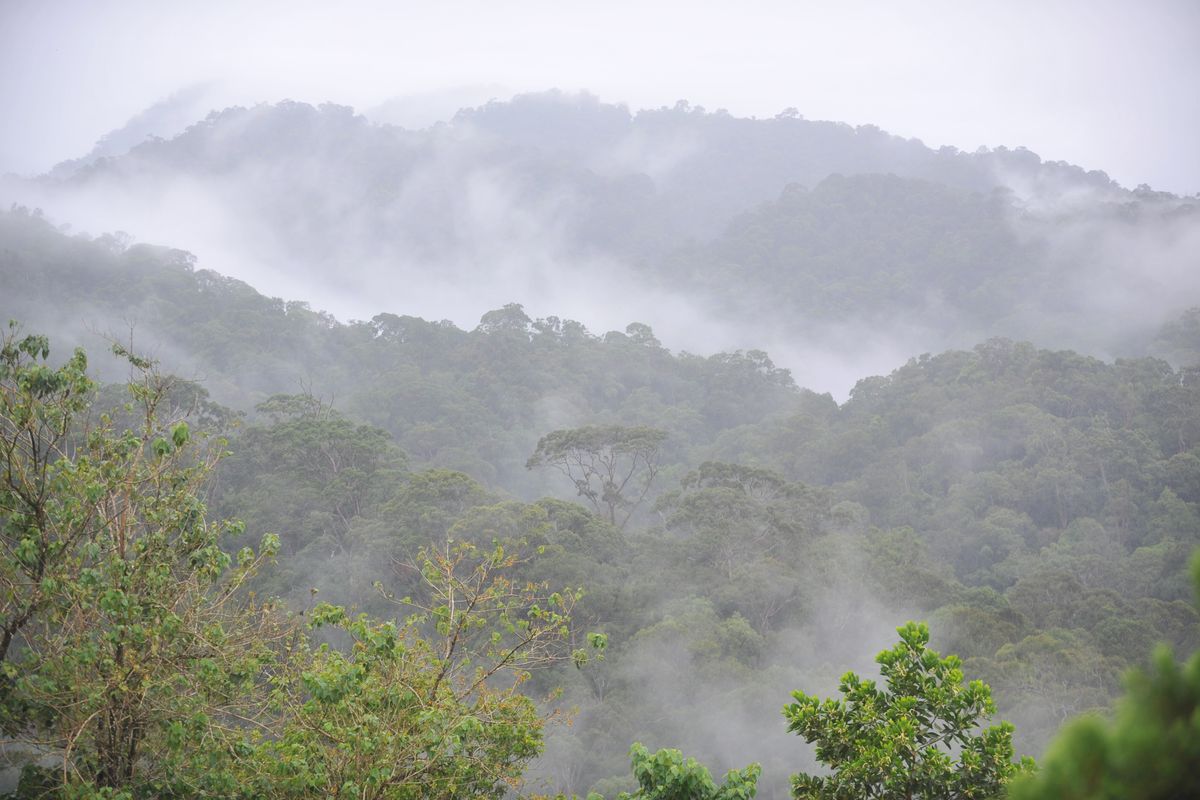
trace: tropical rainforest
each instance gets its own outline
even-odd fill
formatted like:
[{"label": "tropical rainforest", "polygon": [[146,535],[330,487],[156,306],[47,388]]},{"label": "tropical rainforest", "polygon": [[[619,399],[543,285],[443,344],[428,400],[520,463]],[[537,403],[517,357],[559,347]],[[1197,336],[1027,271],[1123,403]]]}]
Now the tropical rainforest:
[{"label": "tropical rainforest", "polygon": [[[178,135],[0,184],[0,318],[11,321],[0,349],[0,694],[11,797],[468,798],[472,797],[785,798],[1177,797],[1197,794],[1200,700],[1200,506],[1200,199],[1120,186],[1103,174],[1006,148],[967,153],[786,112],[760,121],[682,104],[635,114],[592,97],[550,93],[483,105],[423,131],[376,123],[342,106],[286,103],[216,111]],[[606,332],[574,320],[591,300],[627,317]],[[483,304],[469,324],[444,318]]]}]

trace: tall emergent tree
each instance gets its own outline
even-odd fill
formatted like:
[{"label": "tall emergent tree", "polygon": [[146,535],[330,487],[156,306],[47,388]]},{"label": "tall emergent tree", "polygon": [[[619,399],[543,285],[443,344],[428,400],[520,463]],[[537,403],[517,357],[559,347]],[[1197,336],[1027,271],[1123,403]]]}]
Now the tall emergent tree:
[{"label": "tall emergent tree", "polygon": [[897,629],[902,640],[876,657],[887,685],[885,690],[849,671],[841,680],[842,700],[821,700],[798,691],[792,694],[796,701],[783,709],[791,731],[816,744],[816,757],[833,771],[828,777],[800,773],[792,777],[793,797],[826,800],[857,798],[945,800],[999,797],[1013,776],[1034,767],[1031,758],[1013,763],[1012,725],[1006,722],[979,730],[981,723],[996,710],[987,685],[977,680],[964,685],[958,657],[951,655],[944,658],[927,647],[930,632],[924,623],[909,623]]},{"label": "tall emergent tree", "polygon": [[667,437],[666,431],[643,426],[633,427],[607,425],[553,431],[540,439],[534,452],[527,462],[527,468],[546,466],[556,469],[572,480],[579,494],[618,528],[623,529],[636,508],[644,500],[657,473],[660,448]]}]

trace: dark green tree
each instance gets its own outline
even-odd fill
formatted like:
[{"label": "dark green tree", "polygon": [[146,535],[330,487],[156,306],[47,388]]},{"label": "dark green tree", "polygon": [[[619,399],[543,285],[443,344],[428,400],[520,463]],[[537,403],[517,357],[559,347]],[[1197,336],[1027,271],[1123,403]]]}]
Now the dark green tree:
[{"label": "dark green tree", "polygon": [[[1015,800],[1067,800],[1135,798],[1149,800],[1200,796],[1200,652],[1194,652],[1184,665],[1177,662],[1167,647],[1161,645],[1155,652],[1150,670],[1135,670],[1127,677],[1127,695],[1119,702],[1116,717],[1109,721],[1097,715],[1084,716],[1067,726],[1053,742],[1038,774],[1014,783],[1010,796]],[[1200,605],[1200,550],[1192,557],[1192,576]]]}]

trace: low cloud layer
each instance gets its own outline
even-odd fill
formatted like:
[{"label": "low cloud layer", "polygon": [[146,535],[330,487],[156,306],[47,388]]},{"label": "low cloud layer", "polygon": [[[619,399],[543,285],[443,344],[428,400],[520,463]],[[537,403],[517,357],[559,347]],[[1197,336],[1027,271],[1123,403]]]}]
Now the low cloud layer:
[{"label": "low cloud layer", "polygon": [[1200,99],[1188,82],[1200,69],[1194,33],[1200,26],[1200,8],[1186,0],[1169,0],[1136,6],[1114,2],[967,4],[945,1],[897,6],[867,0],[820,6],[763,0],[729,6],[672,1],[648,6],[623,0],[585,8],[539,0],[516,7],[466,0],[436,5],[361,0],[335,10],[311,0],[241,4],[224,0],[178,11],[144,0],[108,7],[77,0],[52,3],[12,0],[0,5],[0,108],[19,123],[0,130],[0,171],[39,172],[86,151],[99,136],[181,86],[214,82],[221,87],[221,105],[293,98],[316,103],[332,100],[365,109],[385,107],[389,98],[423,96],[494,84],[516,91],[585,87],[640,108],[670,104],[680,97],[737,114],[769,117],[790,106],[811,118],[873,124],[938,146],[1025,145],[1049,157],[1107,170],[1128,186],[1146,183],[1179,193],[1200,192],[1200,160],[1190,134],[1200,125]]},{"label": "low cloud layer", "polygon": [[[911,357],[1000,335],[1109,356],[1131,352],[1177,312],[1200,301],[1200,215],[1178,198],[1123,190],[1100,175],[1042,162],[1027,151],[945,155],[874,131],[840,127],[785,128],[682,108],[638,118],[592,97],[551,94],[458,117],[455,124],[420,133],[370,122],[347,108],[288,104],[221,111],[173,141],[140,143],[156,125],[172,126],[211,95],[202,85],[157,103],[51,179],[0,181],[0,202],[42,207],[53,220],[93,234],[123,230],[138,239],[194,252],[199,267],[240,278],[266,294],[305,301],[346,321],[388,312],[449,321],[470,330],[485,311],[516,301],[532,316],[577,319],[597,335],[643,321],[672,349],[699,353],[759,349],[790,370],[799,384],[844,399],[858,378],[888,372]],[[787,178],[763,161],[761,175],[732,188],[708,172],[764,136],[829,137],[830,162],[935,175],[972,186],[994,179],[1013,189],[1008,227],[1027,253],[1016,258],[1019,275],[1034,275],[1036,285],[1008,286],[990,322],[967,317],[931,282],[924,297],[838,317],[790,309],[767,292],[759,303],[733,302],[711,275],[690,275],[694,269],[737,270],[739,265],[712,260],[697,232],[717,241],[734,213],[774,201]],[[807,261],[787,262],[788,208],[760,235],[779,252],[787,281],[804,279]],[[890,179],[879,191],[900,192],[897,209],[910,214],[909,185]],[[781,161],[797,176],[820,181],[819,163]],[[939,247],[957,247],[953,235],[929,240]],[[737,253],[752,245],[745,229],[743,222]],[[870,184],[848,184],[842,192],[868,192]],[[808,248],[807,259],[841,251]]]}]

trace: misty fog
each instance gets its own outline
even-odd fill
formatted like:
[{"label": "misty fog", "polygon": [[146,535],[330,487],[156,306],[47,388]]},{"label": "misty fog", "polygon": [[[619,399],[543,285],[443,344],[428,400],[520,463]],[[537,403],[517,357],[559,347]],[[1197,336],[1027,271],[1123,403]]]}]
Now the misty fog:
[{"label": "misty fog", "polygon": [[[123,136],[108,136],[91,156],[58,166],[52,178],[8,179],[0,188],[0,201],[43,208],[51,219],[93,234],[114,231],[193,252],[200,267],[240,278],[268,294],[307,301],[345,321],[386,311],[447,320],[469,330],[488,309],[518,301],[532,316],[575,318],[597,333],[647,322],[669,348],[699,353],[764,348],[804,386],[843,398],[861,375],[884,372],[909,356],[1003,335],[1112,357],[1125,339],[1146,340],[1195,298],[1198,221],[1186,198],[1120,189],[1104,175],[1042,162],[1029,151],[939,152],[877,131],[795,119],[743,120],[686,106],[639,113],[583,95],[552,93],[487,104],[425,129],[407,130],[368,121],[344,107],[288,103],[216,112],[173,139],[155,139],[118,155],[106,154]],[[793,185],[819,188],[831,174],[887,168],[915,178],[947,180],[965,193],[1010,188],[995,226],[1018,241],[1025,274],[983,319],[944,295],[943,276],[931,275],[925,297],[831,317],[800,316],[767,298],[739,308],[723,286],[694,273],[659,279],[662,264],[721,246],[726,228]],[[805,255],[781,252],[777,268],[804,273]],[[156,105],[167,109],[200,95],[199,87]],[[156,115],[152,109],[129,123],[132,130]],[[817,242],[817,249],[840,251],[846,244]],[[936,231],[929,246],[954,246]],[[886,232],[874,247],[890,247]]]},{"label": "misty fog", "polygon": [[[1164,640],[1183,658],[1200,643],[1185,565],[1200,536],[1200,153],[1192,141],[1200,119],[1200,12],[1189,2],[998,4],[701,5],[419,4],[214,3],[184,12],[134,0],[114,6],[0,2],[0,278],[0,315],[52,340],[56,366],[78,345],[102,385],[123,382],[129,365],[102,356],[117,339],[183,380],[171,412],[196,411],[196,431],[228,439],[229,450],[203,493],[210,517],[242,519],[226,549],[278,532],[281,557],[250,586],[306,614],[321,600],[401,621],[383,599],[422,588],[397,568],[433,542],[533,547],[518,577],[583,587],[571,645],[593,629],[609,637],[606,658],[535,671],[524,689],[546,724],[541,755],[489,790],[510,795],[633,791],[629,745],[682,749],[714,773],[760,762],[759,798],[786,798],[791,772],[829,772],[779,715],[793,690],[834,697],[847,670],[879,680],[875,658],[907,620],[929,620],[934,648],[962,655],[964,674],[990,682],[1018,752],[1041,757],[1066,721],[1114,707],[1124,673]],[[554,433],[662,434],[645,499],[628,501],[623,481],[594,488],[531,457]],[[14,789],[30,740],[17,737],[4,790]],[[602,513],[615,494],[626,504],[627,525]],[[33,751],[72,757],[50,737]]]}]

